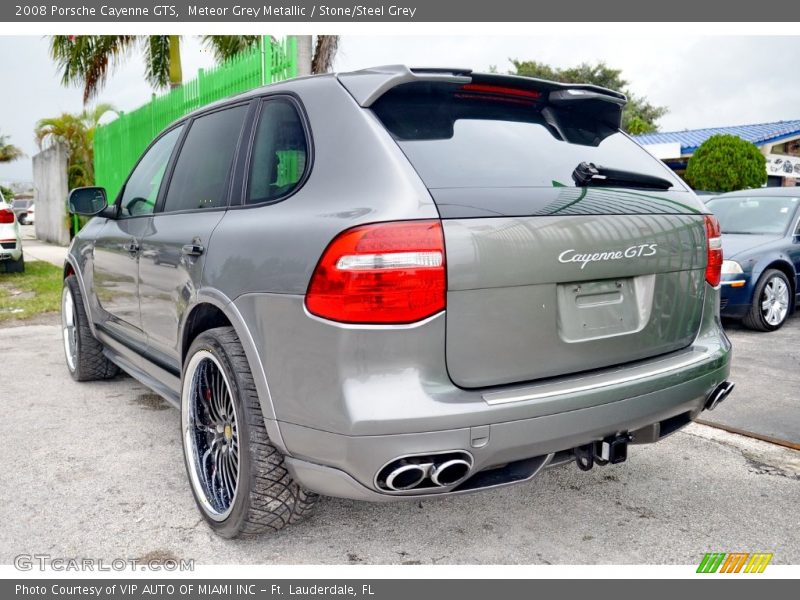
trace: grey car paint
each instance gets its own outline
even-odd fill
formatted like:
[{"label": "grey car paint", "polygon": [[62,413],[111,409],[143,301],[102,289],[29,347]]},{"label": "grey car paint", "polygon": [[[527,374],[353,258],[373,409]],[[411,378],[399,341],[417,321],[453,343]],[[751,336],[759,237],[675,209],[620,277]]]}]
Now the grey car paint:
[{"label": "grey car paint", "polygon": [[[188,347],[187,324],[208,305],[220,310],[238,333],[251,367],[270,438],[287,456],[287,463],[301,485],[324,494],[376,500],[397,497],[375,488],[375,470],[399,455],[461,449],[473,455],[477,469],[531,458],[524,479],[557,460],[558,453],[621,431],[639,431],[638,441],[655,441],[672,430],[665,424],[680,416],[682,425],[700,413],[710,392],[727,378],[730,347],[718,321],[718,291],[704,283],[705,251],[701,203],[690,193],[675,194],[670,215],[587,216],[519,216],[444,220],[449,285],[447,310],[421,322],[399,326],[347,325],[313,317],[305,310],[304,295],[319,257],[336,234],[355,225],[384,221],[440,218],[440,208],[402,151],[373,113],[359,106],[394,84],[424,76],[395,67],[367,74],[305,78],[270,86],[238,97],[235,102],[251,100],[254,107],[270,94],[295,98],[309,124],[312,161],[307,181],[288,199],[272,204],[241,207],[247,151],[238,156],[228,209],[119,220],[105,216],[95,217],[72,242],[67,268],[78,276],[95,334],[115,362],[173,402],[178,402],[183,358]],[[587,320],[599,329],[612,327],[605,339],[593,345],[580,331],[558,326],[559,295],[582,281],[623,310],[587,308]],[[613,263],[563,264],[554,259],[564,250],[615,251],[642,244],[658,244],[659,256]],[[127,298],[116,300],[124,305],[116,316],[102,306],[104,279],[138,298],[139,314]],[[138,262],[125,251],[128,237],[141,240]],[[201,257],[188,256],[175,249],[196,243],[204,247]],[[525,306],[537,307],[542,300],[545,313],[524,315]],[[509,310],[486,311],[486,299]],[[355,95],[345,87],[348,80],[359,82]],[[614,279],[614,289],[606,289],[597,280]],[[505,393],[520,400],[490,402]],[[454,492],[446,487],[429,490],[431,494]]]}]

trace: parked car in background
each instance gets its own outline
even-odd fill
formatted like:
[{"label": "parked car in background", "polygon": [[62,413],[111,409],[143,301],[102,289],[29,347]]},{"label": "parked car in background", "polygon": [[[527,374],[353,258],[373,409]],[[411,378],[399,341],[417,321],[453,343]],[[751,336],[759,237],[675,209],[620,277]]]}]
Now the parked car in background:
[{"label": "parked car in background", "polygon": [[11,273],[24,271],[24,262],[22,242],[18,221],[11,205],[5,202],[0,192],[0,265],[7,272]]},{"label": "parked car in background", "polygon": [[549,466],[574,461],[581,470],[626,460],[629,445],[659,442],[729,396],[730,344],[718,320],[721,255],[718,223],[679,178],[619,130],[625,95],[601,88],[453,69],[390,67],[284,81],[205,107],[173,123],[149,146],[110,205],[102,188],[79,188],[70,194],[71,212],[94,216],[74,238],[65,263],[62,314],[67,367],[76,381],[113,377],[120,367],[180,407],[185,466],[197,504],[210,527],[225,537],[277,530],[310,514],[318,494],[372,501],[434,498],[525,482]]},{"label": "parked car in background", "polygon": [[35,204],[31,204],[26,215],[25,221],[23,224],[27,225],[31,225],[35,223]]},{"label": "parked car in background", "polygon": [[18,221],[22,225],[27,225],[33,222],[30,218],[30,212],[34,204],[34,199],[14,199],[12,202],[12,207]]},{"label": "parked car in background", "polygon": [[721,226],[724,259],[722,273],[721,313],[725,317],[740,319],[746,327],[759,331],[773,331],[781,327],[797,305],[800,267],[800,188],[782,188],[770,187],[736,192],[721,195],[709,201],[706,206],[718,217]]}]

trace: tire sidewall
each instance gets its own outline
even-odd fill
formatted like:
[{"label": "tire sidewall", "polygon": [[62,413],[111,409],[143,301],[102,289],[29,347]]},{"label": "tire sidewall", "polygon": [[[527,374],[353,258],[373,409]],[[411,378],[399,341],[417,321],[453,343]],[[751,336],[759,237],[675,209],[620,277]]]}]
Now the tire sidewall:
[{"label": "tire sidewall", "polygon": [[[180,435],[183,449],[184,463],[194,499],[203,517],[216,533],[227,538],[235,537],[241,531],[249,509],[252,486],[252,478],[250,432],[246,409],[241,398],[242,385],[238,378],[238,374],[233,367],[223,344],[212,335],[207,332],[200,335],[192,344],[187,354],[183,367],[181,399]],[[186,379],[186,370],[193,356],[201,351],[207,351],[215,357],[223,369],[228,382],[236,413],[239,438],[239,477],[233,506],[229,515],[222,521],[213,519],[207,512],[195,487],[191,482],[192,470],[183,429],[185,412],[188,408],[184,398],[184,387],[192,383]]]},{"label": "tire sidewall", "polygon": [[81,315],[78,307],[78,303],[83,301],[74,276],[70,276],[65,279],[63,289],[71,295],[73,306],[73,318],[75,330],[75,365],[74,370],[70,368],[68,358],[66,355],[67,350],[63,339],[64,333],[63,294],[62,297],[61,322],[62,345],[64,348],[66,365],[71,377],[76,381],[80,381],[79,373],[80,365],[81,341],[80,329],[81,325]]},{"label": "tire sidewall", "polygon": [[[757,287],[753,302],[753,310],[757,312],[760,323],[765,331],[775,331],[784,325],[792,312],[793,305],[792,298],[792,286],[785,274],[777,269],[770,269],[762,275]],[[776,325],[769,323],[766,319],[761,309],[762,297],[767,284],[776,277],[782,279],[788,290],[789,302],[787,312],[782,321]]]}]

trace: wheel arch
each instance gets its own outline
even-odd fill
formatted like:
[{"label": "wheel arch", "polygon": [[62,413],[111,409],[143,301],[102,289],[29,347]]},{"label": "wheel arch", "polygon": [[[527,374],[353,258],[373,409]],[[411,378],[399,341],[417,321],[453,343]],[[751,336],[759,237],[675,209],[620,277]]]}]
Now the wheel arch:
[{"label": "wheel arch", "polygon": [[795,309],[795,299],[797,291],[797,276],[794,267],[787,259],[779,258],[773,258],[767,262],[758,275],[758,279],[760,279],[766,271],[773,269],[781,271],[786,276],[789,281],[790,287],[790,298],[791,308]]},{"label": "wheel arch", "polygon": [[89,327],[92,335],[96,337],[97,333],[92,310],[90,304],[82,272],[79,267],[75,264],[75,258],[68,252],[64,265],[62,275],[62,282],[71,276],[75,276],[81,293],[83,305],[88,318]]},{"label": "wheel arch", "polygon": [[232,301],[217,290],[202,289],[197,292],[196,300],[185,312],[179,336],[181,342],[180,353],[182,370],[190,346],[194,339],[203,332],[216,327],[229,326],[233,328],[243,347],[255,384],[270,441],[284,453],[288,454],[278,426],[272,398],[261,358],[251,334],[242,316]]}]

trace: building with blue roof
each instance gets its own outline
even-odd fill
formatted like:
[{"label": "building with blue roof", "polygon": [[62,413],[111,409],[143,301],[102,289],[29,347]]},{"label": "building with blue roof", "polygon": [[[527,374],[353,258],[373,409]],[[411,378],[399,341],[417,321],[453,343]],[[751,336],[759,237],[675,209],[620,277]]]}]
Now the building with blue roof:
[{"label": "building with blue roof", "polygon": [[679,174],[685,169],[688,160],[701,144],[713,135],[720,134],[733,134],[756,145],[767,158],[768,186],[789,186],[800,185],[800,119],[767,123],[666,132],[659,132],[635,136],[633,138]]}]

